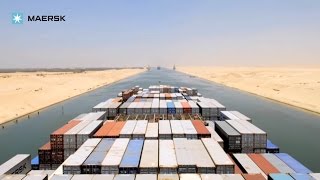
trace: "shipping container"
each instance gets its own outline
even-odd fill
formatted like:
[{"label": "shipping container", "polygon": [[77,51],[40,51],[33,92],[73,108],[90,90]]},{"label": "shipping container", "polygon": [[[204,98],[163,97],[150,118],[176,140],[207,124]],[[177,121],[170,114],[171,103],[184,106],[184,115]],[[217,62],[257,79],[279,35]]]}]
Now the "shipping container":
[{"label": "shipping container", "polygon": [[48,179],[53,180],[71,180],[73,176],[74,175],[66,174],[61,175],[63,174],[61,174],[57,175],[59,174],[55,174],[50,178]]},{"label": "shipping container", "polygon": [[138,103],[139,102],[134,102],[130,103],[130,104],[127,108],[127,114],[130,115],[135,114],[135,109]]},{"label": "shipping container", "polygon": [[168,174],[173,174],[177,173],[178,164],[177,163],[176,157],[174,144],[173,140],[159,140],[159,173]]},{"label": "shipping container", "polygon": [[279,153],[280,151],[279,147],[274,144],[269,140],[267,138],[267,143],[266,152],[269,153]]},{"label": "shipping container", "polygon": [[94,147],[81,146],[75,153],[69,156],[63,164],[63,173],[66,174],[81,174],[81,166],[87,158],[91,153],[93,151]]},{"label": "shipping container", "polygon": [[215,130],[224,141],[224,148],[226,152],[241,152],[241,134],[238,132],[231,126],[228,123],[224,121],[216,121],[215,124]]},{"label": "shipping container", "polygon": [[191,108],[191,114],[199,114],[199,107],[196,103],[192,101],[188,101],[189,104]]},{"label": "shipping container", "polygon": [[65,133],[64,134],[63,138],[65,139],[63,141],[64,145],[64,149],[71,148],[75,149],[76,147],[77,149],[77,144],[76,139],[77,141],[76,135],[89,124],[93,121],[91,120],[84,120],[69,130]]},{"label": "shipping container", "polygon": [[233,154],[234,160],[236,162],[243,172],[250,174],[262,174],[266,179],[267,177],[267,175],[255,164],[247,154]]},{"label": "shipping container", "polygon": [[237,117],[242,120],[245,120],[252,123],[252,122],[251,118],[248,117],[241,113],[237,111],[228,111],[230,112]]},{"label": "shipping container", "polygon": [[302,173],[290,173],[289,175],[295,179],[296,180],[313,180],[313,179],[310,175]]},{"label": "shipping container", "polygon": [[204,118],[209,117],[210,117],[210,107],[207,103],[203,102],[197,102],[197,104],[199,107],[199,111]]},{"label": "shipping container", "polygon": [[201,180],[201,179],[200,175],[196,174],[179,174],[180,180]]},{"label": "shipping container", "polygon": [[[54,149],[59,149],[59,150],[63,149],[63,145],[64,145],[63,141],[63,137],[64,133],[65,133],[72,128],[77,125],[77,124],[81,122],[78,120],[71,120],[66,124],[52,133],[50,134],[50,138],[51,148]],[[63,162],[63,158],[62,156],[62,160]]]},{"label": "shipping container", "polygon": [[130,141],[125,152],[123,157],[119,166],[119,172],[122,174],[135,174],[139,173],[139,165],[142,149],[144,141],[142,140],[130,140]]},{"label": "shipping container", "polygon": [[6,174],[1,176],[0,175],[0,179],[3,180],[21,180],[27,175],[23,174]]},{"label": "shipping container", "polygon": [[225,180],[244,180],[244,178],[239,174],[222,174],[221,177]]},{"label": "shipping container", "polygon": [[289,155],[285,153],[276,153],[275,155],[285,163],[297,173],[312,173],[312,171],[310,170],[298,161]]},{"label": "shipping container", "polygon": [[135,175],[133,174],[119,174],[115,175],[115,176],[113,180],[135,180]]},{"label": "shipping container", "polygon": [[[160,100],[159,104],[159,110],[160,114],[167,114],[167,104],[165,100]],[[160,99],[161,99],[161,93],[160,95]]]},{"label": "shipping container", "polygon": [[158,174],[136,174],[136,176],[135,180],[158,180],[157,175]]},{"label": "shipping container", "polygon": [[134,130],[132,136],[133,139],[143,139],[145,138],[146,128],[147,130],[148,121],[146,120],[138,120],[137,122]]},{"label": "shipping container", "polygon": [[183,114],[183,107],[181,103],[182,102],[177,101],[179,102],[173,102],[175,107],[176,113],[177,114]]},{"label": "shipping container", "polygon": [[202,174],[200,175],[202,180],[223,180],[222,176],[219,174]]},{"label": "shipping container", "polygon": [[267,133],[251,123],[247,121],[239,120],[235,120],[244,126],[252,132],[253,132],[254,136],[254,148],[260,148],[265,149],[267,144]]},{"label": "shipping container", "polygon": [[115,117],[118,113],[119,106],[123,103],[119,102],[112,102],[108,107],[108,117]]},{"label": "shipping container", "polygon": [[120,133],[120,138],[132,138],[132,134],[136,125],[137,121],[135,120],[127,120],[125,124],[121,130]]},{"label": "shipping container", "polygon": [[145,140],[141,157],[140,165],[139,166],[141,175],[142,174],[157,174],[158,172],[158,154],[159,156],[158,150],[159,152],[158,145],[158,140]]},{"label": "shipping container", "polygon": [[107,99],[109,100],[100,103],[93,107],[92,110],[93,112],[106,111],[106,106],[107,108],[109,104],[110,105],[113,100],[114,99]]},{"label": "shipping container", "polygon": [[320,180],[320,173],[310,173],[309,175],[313,178],[317,180]]},{"label": "shipping container", "polygon": [[188,157],[191,158],[196,162],[197,169],[197,173],[201,173],[210,174],[215,173],[215,169],[216,167],[214,164],[201,140],[197,140],[193,139],[195,140],[189,140],[187,141],[189,149],[188,149],[189,151],[194,153],[196,155]]},{"label": "shipping container", "polygon": [[118,138],[120,139],[116,139],[112,146],[104,159],[101,164],[101,173],[104,174],[115,174],[119,173],[119,166],[126,149],[129,142],[129,139],[127,138]]},{"label": "shipping container", "polygon": [[116,122],[105,122],[101,128],[93,135],[93,137],[98,138],[106,138],[108,134],[111,130],[116,124]]},{"label": "shipping container", "polygon": [[148,123],[145,136],[145,139],[158,139],[159,134],[158,129],[159,129],[158,127],[158,123]]},{"label": "shipping container", "polygon": [[151,107],[151,114],[159,114],[159,99],[157,98],[158,99],[153,99]]},{"label": "shipping container", "polygon": [[145,102],[143,108],[143,114],[151,114],[152,102]]},{"label": "shipping container", "polygon": [[218,142],[210,138],[202,138],[201,140],[210,156],[212,160],[216,167],[216,173],[219,174],[233,174],[234,172],[234,164],[229,157],[218,143]]},{"label": "shipping container", "polygon": [[234,165],[234,174],[243,174],[242,170],[240,169],[238,165],[237,165],[229,154],[227,154],[230,159]]},{"label": "shipping container", "polygon": [[16,155],[7,161],[0,165],[0,176],[4,174],[24,174],[30,171],[31,169],[31,156],[28,154],[18,154]]},{"label": "shipping container", "polygon": [[218,142],[221,147],[223,148],[224,146],[224,142],[222,138],[218,135],[214,129],[215,128],[213,128],[210,126],[206,126],[207,130],[209,131],[211,135],[211,139],[213,139]]},{"label": "shipping container", "polygon": [[184,131],[184,133],[187,139],[196,139],[198,138],[196,129],[194,127],[191,121],[189,120],[182,120],[180,121]]},{"label": "shipping container", "polygon": [[263,175],[259,174],[242,174],[243,178],[246,180],[265,180],[266,179]]},{"label": "shipping container", "polygon": [[121,131],[126,122],[124,121],[120,121],[116,122],[116,123],[108,133],[107,136],[107,138],[119,138],[120,134]]},{"label": "shipping container", "polygon": [[48,175],[43,174],[41,175],[28,175],[23,178],[23,180],[48,180]]},{"label": "shipping container", "polygon": [[221,111],[220,114],[221,120],[237,120],[235,119],[239,120],[241,119],[232,113],[233,112],[227,111]]},{"label": "shipping container", "polygon": [[295,171],[286,164],[276,156],[273,154],[270,153],[266,154],[262,154],[262,156],[266,159],[281,173],[295,173]]},{"label": "shipping container", "polygon": [[210,138],[211,136],[210,132],[208,130],[205,126],[203,122],[200,120],[193,120],[192,123],[197,132],[199,140],[201,138]]},{"label": "shipping container", "polygon": [[158,180],[179,180],[179,175],[177,174],[158,174]]},{"label": "shipping container", "polygon": [[243,125],[236,121],[232,120],[226,120],[227,123],[234,128],[237,132],[241,134],[241,152],[244,153],[253,153],[254,147],[254,136],[253,132],[248,129]]},{"label": "shipping container", "polygon": [[92,180],[113,180],[114,179],[114,175],[108,174],[97,174],[93,176]]},{"label": "shipping container", "polygon": [[271,173],[280,173],[273,165],[260,154],[248,154],[248,155],[253,162],[267,175]]},{"label": "shipping container", "polygon": [[173,138],[185,138],[184,130],[181,124],[180,120],[170,120],[170,122],[172,133]]},{"label": "shipping container", "polygon": [[142,114],[143,113],[143,109],[144,105],[145,102],[141,102],[143,101],[139,102],[136,104],[135,111],[134,110],[135,114]]},{"label": "shipping container", "polygon": [[268,180],[294,180],[290,175],[282,173],[276,173],[274,174],[269,174],[268,176]]},{"label": "shipping container", "polygon": [[174,103],[171,101],[170,102],[166,102],[167,106],[167,113],[170,114],[176,114],[176,111]]},{"label": "shipping container", "polygon": [[181,102],[182,107],[183,109],[183,113],[186,114],[191,114],[192,113],[192,109],[189,103],[190,102]]},{"label": "shipping container", "polygon": [[50,142],[47,142],[47,143],[43,145],[43,146],[38,149],[39,161],[40,164],[51,164],[51,154],[52,154]]},{"label": "shipping container", "polygon": [[94,175],[84,174],[77,174],[73,175],[73,176],[71,180],[89,180],[87,179],[91,180],[92,179]]},{"label": "shipping container", "polygon": [[93,151],[81,166],[81,170],[82,174],[101,174],[101,164],[105,157],[108,152],[113,144],[115,140],[113,139],[102,139],[98,145],[97,145]]},{"label": "shipping container", "polygon": [[101,120],[105,120],[106,116],[106,112],[102,111],[103,112],[93,112],[89,113],[78,119],[77,120],[85,121],[89,120],[87,121]]},{"label": "shipping container", "polygon": [[31,161],[31,169],[34,170],[38,170],[39,168],[39,156],[34,157]]},{"label": "shipping container", "polygon": [[128,101],[124,103],[119,107],[119,113],[121,114],[125,114],[126,116],[127,112],[127,108],[130,106],[131,102],[134,102],[132,101],[128,102]]},{"label": "shipping container", "polygon": [[171,130],[170,121],[168,120],[161,120],[157,123],[159,123],[159,139],[172,139],[172,134]]},{"label": "shipping container", "polygon": [[[194,153],[190,151],[189,144],[186,142],[189,141],[185,138],[175,138],[174,140],[173,138],[175,149],[176,157],[178,165],[178,173],[196,173],[197,171],[196,167],[196,163],[192,157],[194,156]],[[187,157],[189,158],[186,158]]]},{"label": "shipping container", "polygon": [[90,123],[78,133],[77,134],[76,136],[77,140],[77,148],[79,148],[87,139],[91,138],[96,131],[102,126],[103,122],[104,121],[98,120],[94,121],[93,121]]}]

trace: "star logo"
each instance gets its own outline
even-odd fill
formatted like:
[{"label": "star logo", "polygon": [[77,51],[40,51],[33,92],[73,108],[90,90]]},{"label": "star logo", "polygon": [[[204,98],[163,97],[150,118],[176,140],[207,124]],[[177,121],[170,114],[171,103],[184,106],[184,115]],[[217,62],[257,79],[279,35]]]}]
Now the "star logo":
[{"label": "star logo", "polygon": [[23,14],[21,13],[12,13],[12,24],[23,24]]}]

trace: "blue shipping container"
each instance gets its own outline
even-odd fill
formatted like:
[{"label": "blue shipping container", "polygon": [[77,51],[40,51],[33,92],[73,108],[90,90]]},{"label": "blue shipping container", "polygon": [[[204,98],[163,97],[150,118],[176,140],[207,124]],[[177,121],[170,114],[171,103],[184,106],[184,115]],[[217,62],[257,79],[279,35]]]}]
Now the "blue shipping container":
[{"label": "blue shipping container", "polygon": [[37,156],[35,157],[31,160],[31,165],[39,165],[39,156]]},{"label": "blue shipping container", "polygon": [[287,174],[281,173],[273,173],[269,174],[270,179],[269,177],[268,179],[277,180],[294,180],[292,177]]},{"label": "blue shipping container", "polygon": [[175,114],[176,112],[175,107],[173,102],[167,102],[167,113],[170,114]]},{"label": "blue shipping container", "polygon": [[138,172],[139,168],[139,164],[143,146],[144,140],[130,140],[130,141],[119,166],[119,169],[120,173],[125,174],[135,174],[140,172]]},{"label": "blue shipping container", "polygon": [[275,153],[275,155],[290,167],[297,173],[313,173],[308,168],[303,165],[298,161],[289,155],[285,153]]},{"label": "blue shipping container", "polygon": [[291,176],[296,180],[311,180],[312,179],[311,176],[307,175],[309,174],[295,173],[290,173]]},{"label": "blue shipping container", "polygon": [[280,150],[279,147],[274,144],[269,140],[267,140],[267,148],[266,149],[267,153],[279,153]]},{"label": "blue shipping container", "polygon": [[99,144],[98,144],[94,150],[95,151],[104,152],[109,151],[109,150],[113,144],[115,140],[116,139],[107,138],[105,138],[101,140]]}]

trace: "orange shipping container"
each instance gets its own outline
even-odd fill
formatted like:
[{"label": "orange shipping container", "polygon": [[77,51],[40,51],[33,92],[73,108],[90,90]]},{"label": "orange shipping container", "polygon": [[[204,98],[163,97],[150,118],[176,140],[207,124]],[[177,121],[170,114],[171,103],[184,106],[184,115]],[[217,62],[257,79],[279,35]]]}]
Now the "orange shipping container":
[{"label": "orange shipping container", "polygon": [[183,108],[183,113],[187,114],[191,114],[192,112],[191,106],[190,106],[188,102],[181,102],[181,104]]},{"label": "orange shipping container", "polygon": [[81,122],[78,120],[71,120],[66,124],[52,133],[50,134],[50,138],[51,148],[54,149],[63,149],[63,143],[64,145],[63,138],[63,134],[65,133],[72,128],[77,125],[77,124]]},{"label": "orange shipping container", "polygon": [[192,122],[194,127],[195,127],[196,130],[198,134],[199,139],[200,138],[208,138],[206,137],[210,138],[211,136],[210,132],[208,130],[205,126],[202,121],[198,120],[193,120]]},{"label": "orange shipping container", "polygon": [[125,121],[118,121],[120,122],[116,122],[116,123],[113,127],[109,132],[107,135],[107,137],[114,138],[120,137],[119,136],[122,129],[125,124]]},{"label": "orange shipping container", "polygon": [[115,126],[116,122],[106,122],[94,135],[93,137],[98,138],[102,138],[107,137],[108,134],[114,126]]},{"label": "orange shipping container", "polygon": [[229,157],[234,164],[235,165],[234,168],[235,171],[234,174],[242,174],[243,173],[239,167],[234,161],[230,155],[228,154]]},{"label": "orange shipping container", "polygon": [[44,164],[51,164],[51,146],[49,141],[48,143],[47,143],[41,147],[40,147],[38,151],[39,159],[39,163]]},{"label": "orange shipping container", "polygon": [[248,154],[248,155],[252,160],[264,173],[268,175],[268,174],[273,173],[279,173],[279,171],[267,160],[260,154]]},{"label": "orange shipping container", "polygon": [[245,180],[265,180],[265,177],[263,175],[259,174],[242,174],[242,176],[243,176]]},{"label": "orange shipping container", "polygon": [[171,100],[172,98],[170,94],[169,93],[165,93],[165,99],[167,100]]}]

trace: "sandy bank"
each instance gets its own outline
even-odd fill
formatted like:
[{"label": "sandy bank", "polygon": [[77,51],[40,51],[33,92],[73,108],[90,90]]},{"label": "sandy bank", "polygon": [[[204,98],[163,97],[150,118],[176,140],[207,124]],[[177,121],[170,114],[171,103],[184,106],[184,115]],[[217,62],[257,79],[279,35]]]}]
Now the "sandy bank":
[{"label": "sandy bank", "polygon": [[265,68],[259,67],[187,67],[181,67],[176,70],[189,74],[232,87],[252,93],[302,108],[312,111],[320,113],[320,67],[310,68],[298,68],[290,67],[292,68],[276,67]]},{"label": "sandy bank", "polygon": [[142,69],[124,69],[120,70],[89,71],[79,73],[67,72],[41,72],[19,73],[0,73],[0,123],[1,124],[23,115],[28,114],[42,108],[89,91],[139,73],[145,70]]}]

